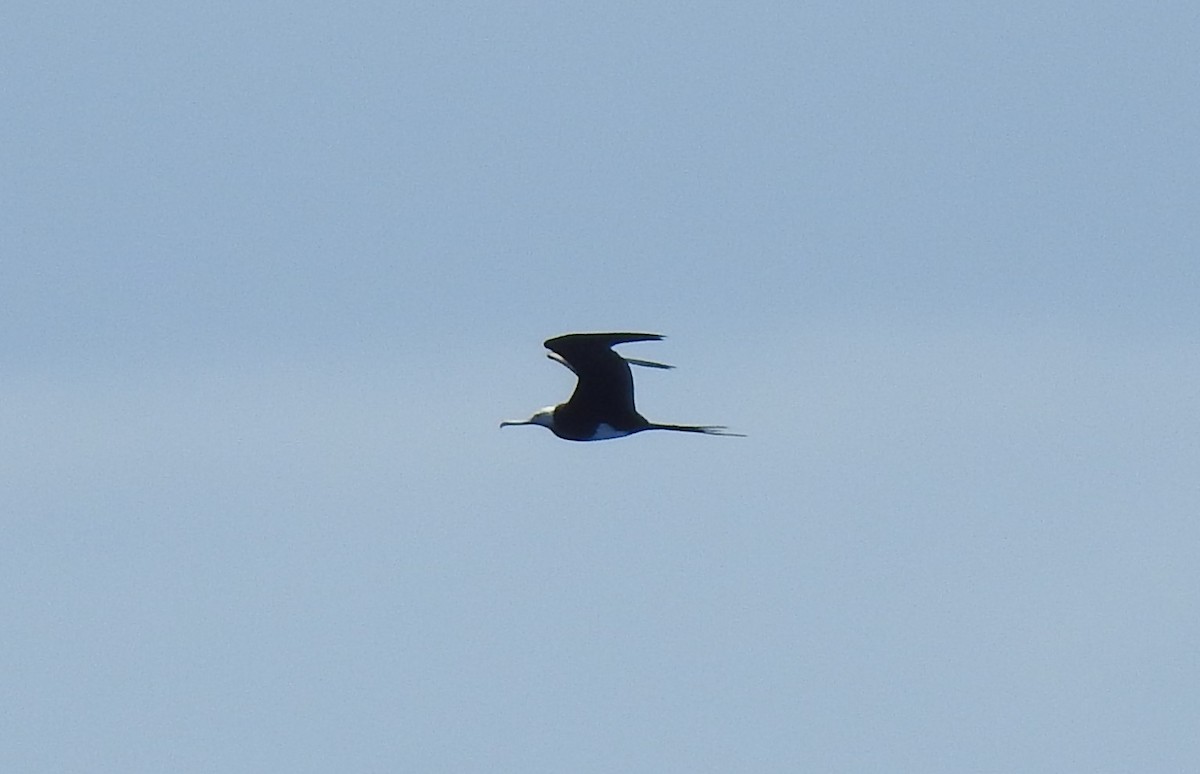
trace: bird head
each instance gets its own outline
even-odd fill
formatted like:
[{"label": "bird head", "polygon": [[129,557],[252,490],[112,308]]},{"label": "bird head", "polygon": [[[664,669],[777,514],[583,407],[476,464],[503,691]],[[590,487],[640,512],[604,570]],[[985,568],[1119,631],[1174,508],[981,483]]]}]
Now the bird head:
[{"label": "bird head", "polygon": [[540,425],[549,428],[553,427],[553,413],[556,407],[550,406],[541,409],[533,414],[528,420],[516,420],[502,421],[499,427],[523,425]]}]

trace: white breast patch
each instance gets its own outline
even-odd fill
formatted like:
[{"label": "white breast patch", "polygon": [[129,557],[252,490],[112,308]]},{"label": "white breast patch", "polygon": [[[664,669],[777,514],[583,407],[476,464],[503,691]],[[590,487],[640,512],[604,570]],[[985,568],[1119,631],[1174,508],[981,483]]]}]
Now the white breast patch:
[{"label": "white breast patch", "polygon": [[590,440],[603,440],[623,437],[631,434],[629,431],[619,430],[605,423],[600,423]]}]

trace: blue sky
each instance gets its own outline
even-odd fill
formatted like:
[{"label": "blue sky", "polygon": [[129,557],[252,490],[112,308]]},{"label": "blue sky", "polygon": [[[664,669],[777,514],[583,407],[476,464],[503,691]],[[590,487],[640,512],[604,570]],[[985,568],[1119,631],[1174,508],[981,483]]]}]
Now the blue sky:
[{"label": "blue sky", "polygon": [[[6,626],[0,769],[29,772],[290,771],[1186,771],[1200,766],[1200,574],[1194,552],[1200,538],[1200,315],[1198,17],[1189,5],[1059,2],[968,9],[935,4],[143,4],[20,3],[2,12],[0,61],[8,117],[1,126],[0,403],[0,607]],[[662,331],[668,339],[625,349],[679,368],[638,372],[639,407],[655,421],[730,424],[748,439],[664,435],[571,445],[536,427],[498,431],[496,422],[566,398],[573,377],[543,357],[540,341],[559,332],[607,329]]]}]

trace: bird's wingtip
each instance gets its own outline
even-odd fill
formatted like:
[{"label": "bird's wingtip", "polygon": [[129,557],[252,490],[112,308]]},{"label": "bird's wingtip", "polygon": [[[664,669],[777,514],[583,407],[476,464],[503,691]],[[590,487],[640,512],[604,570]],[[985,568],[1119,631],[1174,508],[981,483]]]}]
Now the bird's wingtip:
[{"label": "bird's wingtip", "polygon": [[548,348],[554,349],[556,345],[572,342],[602,342],[609,347],[625,343],[652,341],[658,341],[666,338],[665,334],[623,331],[625,332],[607,332],[567,333],[552,337],[542,343]]},{"label": "bird's wingtip", "polygon": [[652,361],[632,358],[623,358],[630,364],[659,369],[674,369],[675,366]]}]

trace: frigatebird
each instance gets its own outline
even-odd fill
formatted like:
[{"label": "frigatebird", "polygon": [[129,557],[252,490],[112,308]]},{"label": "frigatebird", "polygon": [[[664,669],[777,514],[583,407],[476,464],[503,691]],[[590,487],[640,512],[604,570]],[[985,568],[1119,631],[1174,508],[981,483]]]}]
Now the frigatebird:
[{"label": "frigatebird", "polygon": [[741,434],[729,432],[722,426],[665,424],[649,421],[635,410],[633,381],[630,364],[669,370],[672,366],[650,361],[623,357],[611,349],[617,344],[660,340],[664,337],[658,334],[617,332],[568,334],[548,339],[543,345],[551,351],[546,356],[566,366],[578,376],[576,388],[567,402],[541,409],[526,421],[501,421],[500,427],[512,425],[539,425],[547,427],[559,438],[575,441],[593,441],[623,437],[647,430],[667,430],[715,435],[737,436]]}]

